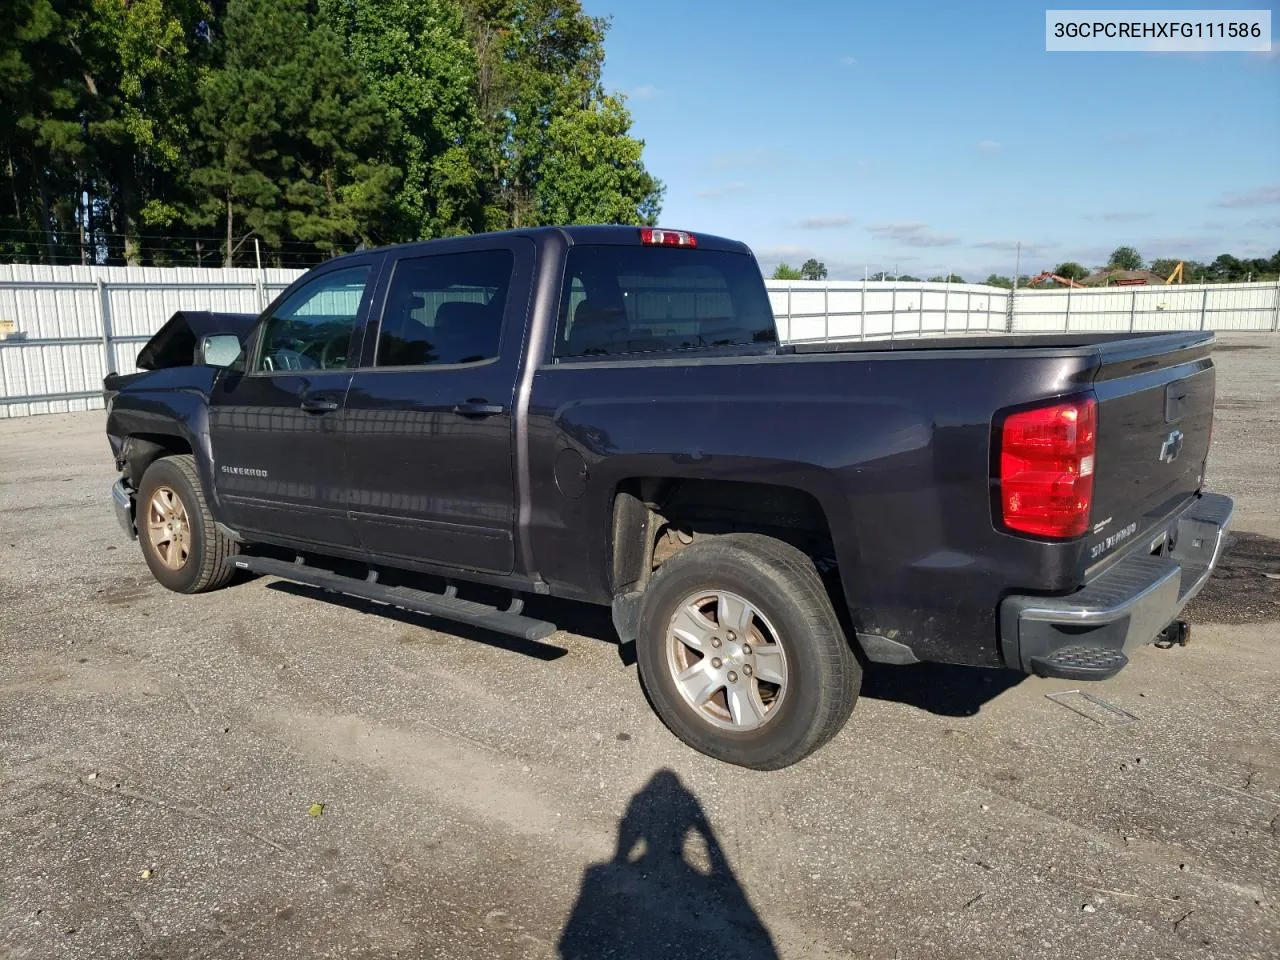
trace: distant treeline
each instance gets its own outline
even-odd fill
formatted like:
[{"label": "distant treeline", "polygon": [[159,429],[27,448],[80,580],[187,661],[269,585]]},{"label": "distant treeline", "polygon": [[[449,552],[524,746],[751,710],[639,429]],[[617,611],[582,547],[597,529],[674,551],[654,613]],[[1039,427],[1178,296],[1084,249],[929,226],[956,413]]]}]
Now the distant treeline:
[{"label": "distant treeline", "polygon": [[[1174,282],[1179,282],[1174,271],[1182,263],[1181,283],[1216,283],[1258,281],[1274,281],[1280,278],[1280,249],[1271,258],[1238,258],[1230,254],[1222,254],[1208,264],[1192,260],[1181,261],[1169,258],[1158,258],[1148,264],[1134,248],[1123,245],[1112,252],[1107,264],[1091,269],[1076,261],[1066,261],[1045,272],[1055,276],[1079,282],[1089,278],[1091,284],[1101,285],[1121,279],[1126,271],[1147,271],[1163,279],[1174,277]],[[815,260],[809,260],[799,272],[782,263],[772,276],[776,279],[826,279],[826,266]],[[923,278],[907,274],[880,272],[868,276],[871,281],[920,282]],[[980,283],[1011,289],[1014,283],[1011,277],[993,273]],[[954,274],[927,277],[930,282],[964,283],[964,277]],[[1038,278],[1028,274],[1019,276],[1018,287],[1025,288]],[[1041,276],[1039,285],[1054,286],[1058,281]],[[822,273],[808,271],[810,264],[816,264]]]},{"label": "distant treeline", "polygon": [[0,176],[8,182],[0,201],[0,260],[177,265],[253,264],[256,241],[265,265],[300,266],[361,246],[554,222],[654,222],[664,187],[643,167],[642,142],[630,136],[630,116],[620,97],[608,94],[600,82],[607,20],[586,16],[578,0],[6,0],[0,19]]}]

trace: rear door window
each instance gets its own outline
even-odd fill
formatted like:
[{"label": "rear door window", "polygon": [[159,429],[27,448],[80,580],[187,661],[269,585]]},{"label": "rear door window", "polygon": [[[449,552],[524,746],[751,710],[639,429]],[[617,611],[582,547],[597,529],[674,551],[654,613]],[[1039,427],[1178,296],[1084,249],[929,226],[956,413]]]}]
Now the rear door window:
[{"label": "rear door window", "polygon": [[755,259],[744,253],[676,248],[582,245],[568,251],[554,353],[557,358],[607,356],[776,343],[774,318]]},{"label": "rear door window", "polygon": [[498,357],[503,317],[515,259],[510,250],[496,249],[401,259],[396,265],[381,320],[375,365],[381,367],[452,365],[478,363]]}]

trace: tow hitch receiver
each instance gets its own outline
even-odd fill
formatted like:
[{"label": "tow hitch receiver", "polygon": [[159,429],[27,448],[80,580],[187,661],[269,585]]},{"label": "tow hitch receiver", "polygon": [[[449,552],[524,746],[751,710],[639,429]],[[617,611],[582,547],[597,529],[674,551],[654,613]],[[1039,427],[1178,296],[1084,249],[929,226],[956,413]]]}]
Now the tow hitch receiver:
[{"label": "tow hitch receiver", "polygon": [[1176,645],[1184,647],[1190,642],[1191,632],[1191,625],[1183,619],[1177,619],[1164,628],[1154,641],[1154,645],[1161,649],[1168,649]]}]

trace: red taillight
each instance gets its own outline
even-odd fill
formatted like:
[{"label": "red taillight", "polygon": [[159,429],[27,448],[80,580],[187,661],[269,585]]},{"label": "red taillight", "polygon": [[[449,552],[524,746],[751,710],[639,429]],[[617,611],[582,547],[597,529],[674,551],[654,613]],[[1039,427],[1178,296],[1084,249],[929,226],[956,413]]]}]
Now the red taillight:
[{"label": "red taillight", "polygon": [[1097,421],[1096,402],[1092,397],[1011,414],[1003,422],[1000,435],[999,480],[1003,525],[1010,530],[1046,537],[1065,538],[1080,536],[1088,530],[1093,491]]},{"label": "red taillight", "polygon": [[655,246],[697,248],[697,238],[693,234],[683,231],[678,231],[647,227],[642,227],[640,231],[641,244]]}]

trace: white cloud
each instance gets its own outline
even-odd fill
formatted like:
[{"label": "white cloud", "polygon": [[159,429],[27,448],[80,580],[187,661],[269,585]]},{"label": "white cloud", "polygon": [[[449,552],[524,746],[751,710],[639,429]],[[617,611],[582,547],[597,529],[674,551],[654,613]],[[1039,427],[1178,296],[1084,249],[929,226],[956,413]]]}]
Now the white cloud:
[{"label": "white cloud", "polygon": [[839,63],[844,66],[855,66],[858,64],[858,60],[852,56],[844,56],[840,58]]},{"label": "white cloud", "polygon": [[656,97],[660,91],[658,87],[648,84],[644,84],[636,87],[630,91],[630,97],[635,100],[640,101],[645,101],[650,100]]},{"label": "white cloud", "polygon": [[781,245],[776,247],[758,249],[754,251],[759,260],[775,264],[779,261],[791,259],[800,260],[806,259],[813,255],[810,249],[795,245]]},{"label": "white cloud", "polygon": [[1098,219],[1108,222],[1132,222],[1147,219],[1152,215],[1148,212],[1107,212],[1098,216]]},{"label": "white cloud", "polygon": [[1249,191],[1225,195],[1218,203],[1218,207],[1239,208],[1252,207],[1280,203],[1280,183],[1263,186]]},{"label": "white cloud", "polygon": [[[974,248],[993,250],[1011,253],[1015,253],[1019,248],[1018,241],[989,241],[974,242],[970,246]],[[1053,243],[1033,243],[1023,242],[1021,246],[1022,255],[1032,257],[1041,255],[1056,248],[1059,244]]]},{"label": "white cloud", "polygon": [[764,166],[771,163],[774,158],[772,152],[764,148],[757,147],[717,154],[711,158],[711,166],[718,170],[726,170],[738,168]]},{"label": "white cloud", "polygon": [[979,141],[976,146],[979,151],[986,153],[995,153],[999,152],[1004,148],[1001,142],[988,139],[984,139]]},{"label": "white cloud", "polygon": [[710,199],[717,198],[744,191],[748,188],[745,183],[738,181],[733,181],[727,183],[721,184],[698,191],[695,195],[698,199]]},{"label": "white cloud", "polygon": [[894,222],[872,225],[867,227],[868,232],[879,239],[897,242],[908,246],[921,247],[950,246],[960,243],[958,237],[934,232],[923,222],[912,221],[908,222]]},{"label": "white cloud", "polygon": [[1165,255],[1192,255],[1201,256],[1208,251],[1216,248],[1219,243],[1219,238],[1209,235],[1184,235],[1182,236],[1150,237],[1142,239],[1136,246],[1148,260]]},{"label": "white cloud", "polygon": [[854,223],[853,218],[847,215],[827,215],[825,216],[815,216],[802,219],[799,223],[800,228],[813,230],[832,229],[847,227]]}]

